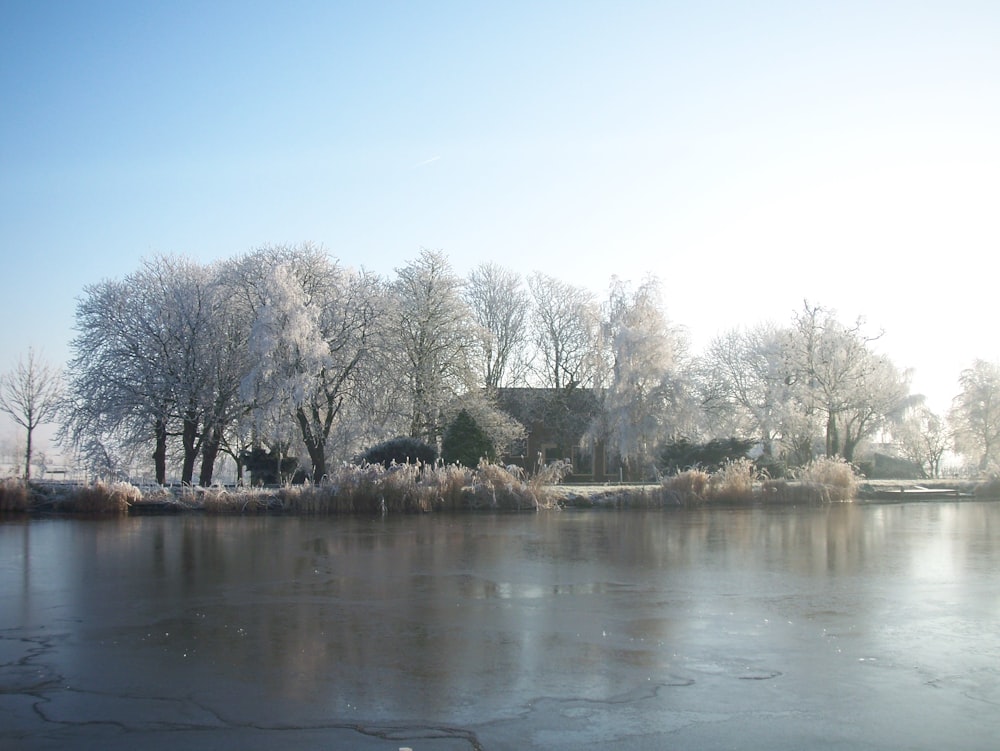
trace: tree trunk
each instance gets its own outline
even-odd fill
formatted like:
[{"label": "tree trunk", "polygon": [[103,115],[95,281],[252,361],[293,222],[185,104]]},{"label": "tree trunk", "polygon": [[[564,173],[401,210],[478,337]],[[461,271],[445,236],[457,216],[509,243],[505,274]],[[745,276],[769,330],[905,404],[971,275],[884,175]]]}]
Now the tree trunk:
[{"label": "tree trunk", "polygon": [[182,435],[182,442],[184,454],[182,468],[181,483],[187,485],[192,485],[193,471],[198,452],[197,437],[197,422],[189,417],[185,417],[183,424]]},{"label": "tree trunk", "polygon": [[838,414],[834,411],[829,411],[826,430],[826,456],[831,457],[836,456],[839,452],[839,433],[836,420]]},{"label": "tree trunk", "polygon": [[423,391],[418,387],[415,391],[411,419],[410,429],[409,434],[411,438],[425,440],[425,431],[423,428]]},{"label": "tree trunk", "polygon": [[327,475],[325,455],[325,448],[322,444],[318,445],[308,444],[307,448],[313,468],[313,483],[320,483]]},{"label": "tree trunk", "polygon": [[214,470],[214,466],[221,444],[221,431],[217,428],[213,428],[209,433],[202,446],[202,462],[199,477],[199,484],[204,487],[211,486]]},{"label": "tree trunk", "polygon": [[32,430],[28,428],[25,455],[25,465],[24,478],[26,482],[31,480],[31,466],[32,444]]},{"label": "tree trunk", "polygon": [[313,431],[304,408],[297,408],[296,414],[300,427],[304,443],[311,460],[313,471],[313,483],[319,483],[326,476],[325,443],[322,435],[317,434]]},{"label": "tree trunk", "polygon": [[853,462],[855,450],[861,438],[854,439],[850,438],[845,439],[842,456],[843,459],[848,462]]},{"label": "tree trunk", "polygon": [[157,485],[165,485],[166,459],[166,451],[167,433],[165,421],[158,420],[155,427],[155,448],[152,457],[154,461],[154,465]]}]

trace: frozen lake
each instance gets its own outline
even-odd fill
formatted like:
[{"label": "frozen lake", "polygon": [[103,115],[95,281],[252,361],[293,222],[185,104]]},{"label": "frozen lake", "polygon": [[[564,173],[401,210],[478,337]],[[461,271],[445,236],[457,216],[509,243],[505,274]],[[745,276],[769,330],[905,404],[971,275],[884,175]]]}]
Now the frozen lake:
[{"label": "frozen lake", "polygon": [[105,520],[39,519],[0,522],[0,749],[396,749],[769,749],[996,749],[1000,729],[1000,503],[966,503],[653,512],[570,511],[515,515],[440,515],[379,519],[223,518],[192,515]]}]

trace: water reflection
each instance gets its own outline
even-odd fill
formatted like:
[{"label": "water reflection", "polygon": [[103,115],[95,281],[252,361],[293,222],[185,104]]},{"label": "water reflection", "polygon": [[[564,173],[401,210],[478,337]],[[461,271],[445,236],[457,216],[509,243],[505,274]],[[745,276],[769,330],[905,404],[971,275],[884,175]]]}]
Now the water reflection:
[{"label": "water reflection", "polygon": [[[962,676],[941,712],[954,710],[963,695],[1000,703],[995,662],[1000,646],[994,627],[1000,604],[991,582],[1000,559],[998,505],[969,503],[640,513],[572,512],[517,516],[478,515],[371,519],[140,517],[112,521],[48,520],[0,524],[3,630],[28,635],[61,634],[51,667],[64,682],[93,692],[198,697],[224,717],[272,723],[297,718],[430,718],[465,725],[518,716],[544,696],[594,701],[641,694],[679,712],[684,700],[652,691],[655,686],[692,687],[700,709],[757,711],[763,696],[747,692],[748,681],[774,681],[767,700],[805,713],[866,712],[883,690],[910,692],[950,674]],[[883,672],[857,672],[870,664]]]}]

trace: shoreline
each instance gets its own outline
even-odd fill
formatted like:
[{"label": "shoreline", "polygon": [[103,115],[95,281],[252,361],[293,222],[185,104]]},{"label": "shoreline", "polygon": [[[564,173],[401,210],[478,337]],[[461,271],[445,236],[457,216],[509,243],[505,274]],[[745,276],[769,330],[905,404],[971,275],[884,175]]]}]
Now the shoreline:
[{"label": "shoreline", "polygon": [[[95,494],[93,486],[30,482],[27,495],[14,502],[2,497],[0,516],[109,516],[174,514],[245,515],[265,514],[299,516],[446,513],[468,513],[581,509],[605,509],[612,510],[782,507],[827,505],[834,503],[889,504],[898,503],[985,500],[1000,500],[993,484],[968,481],[929,480],[918,483],[910,480],[859,481],[853,497],[824,499],[810,493],[765,497],[758,486],[750,497],[727,500],[679,500],[658,483],[556,484],[535,487],[530,502],[507,503],[485,502],[474,488],[464,488],[458,499],[438,498],[436,503],[387,508],[371,504],[319,506],[289,502],[289,488],[249,489],[155,487],[144,491],[125,483],[102,486],[103,492]],[[330,492],[322,487],[317,492]]]}]

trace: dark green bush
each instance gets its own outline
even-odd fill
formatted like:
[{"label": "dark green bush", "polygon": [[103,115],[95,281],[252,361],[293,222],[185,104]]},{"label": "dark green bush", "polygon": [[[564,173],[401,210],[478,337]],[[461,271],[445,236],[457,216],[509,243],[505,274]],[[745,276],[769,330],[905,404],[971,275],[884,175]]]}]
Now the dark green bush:
[{"label": "dark green bush", "polygon": [[244,468],[249,471],[252,485],[278,485],[293,479],[297,474],[300,482],[304,476],[298,468],[299,462],[297,458],[292,456],[283,456],[281,460],[281,467],[278,466],[278,453],[261,447],[256,447],[249,451],[244,451],[240,456],[240,461]]},{"label": "dark green bush", "polygon": [[404,436],[400,436],[386,441],[369,448],[358,460],[363,463],[374,464],[380,464],[387,467],[393,463],[398,464],[415,464],[420,463],[431,465],[437,460],[437,452],[433,447],[415,438]]},{"label": "dark green bush", "polygon": [[782,459],[777,457],[766,455],[761,455],[755,463],[759,471],[768,478],[775,479],[785,478],[788,474],[789,470],[786,462]]},{"label": "dark green bush", "polygon": [[442,441],[442,458],[447,464],[455,463],[471,468],[477,467],[482,458],[492,462],[496,457],[495,448],[489,436],[464,408],[456,416],[446,429]]},{"label": "dark green bush", "polygon": [[705,443],[695,443],[683,438],[667,443],[660,449],[658,465],[661,472],[667,475],[677,474],[693,468],[699,468],[709,472],[718,471],[728,462],[744,458],[754,443],[752,440],[732,437],[725,439],[713,439]]}]

